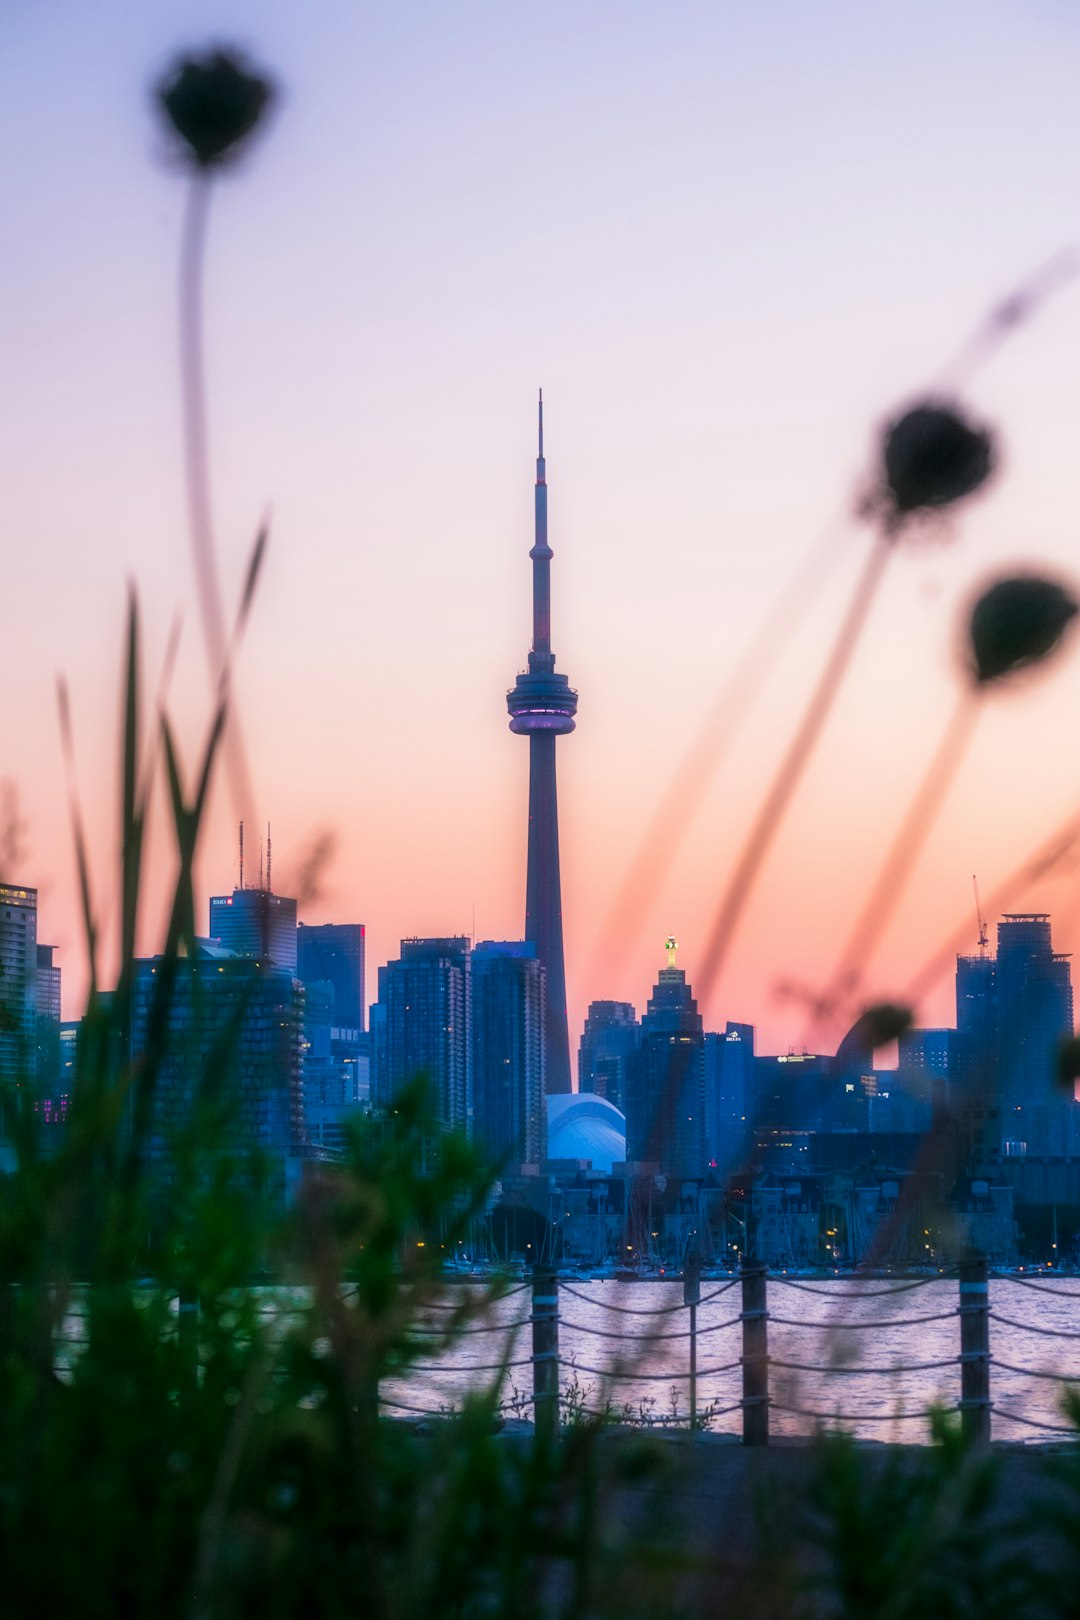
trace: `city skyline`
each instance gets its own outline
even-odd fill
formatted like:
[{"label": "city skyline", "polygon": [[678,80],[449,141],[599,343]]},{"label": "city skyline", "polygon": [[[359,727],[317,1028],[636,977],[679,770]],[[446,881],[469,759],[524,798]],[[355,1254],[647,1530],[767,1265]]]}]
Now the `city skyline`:
[{"label": "city skyline", "polygon": [[[233,597],[260,513],[273,505],[271,547],[236,685],[259,804],[275,818],[281,888],[293,888],[324,828],[338,844],[306,919],[365,916],[373,971],[404,934],[518,936],[525,787],[499,700],[527,610],[524,406],[539,375],[558,410],[559,644],[589,700],[588,742],[565,752],[560,784],[571,1028],[595,998],[646,1000],[658,939],[677,932],[691,976],[731,860],[831,632],[862,541],[855,529],[838,575],[749,716],[664,881],[645,896],[624,950],[596,962],[601,930],[641,836],[738,655],[821,526],[856,504],[881,420],[940,374],[987,308],[1074,238],[1080,115],[1069,92],[1079,29],[1062,11],[966,5],[890,18],[830,4],[830,27],[788,3],[768,18],[693,5],[660,21],[644,6],[553,9],[558,60],[532,51],[525,19],[483,6],[455,25],[432,9],[420,39],[388,7],[306,28],[281,4],[138,6],[105,0],[91,18],[69,3],[10,23],[14,89],[0,116],[21,159],[2,181],[12,243],[0,276],[9,323],[4,388],[13,561],[6,582],[10,655],[24,676],[0,729],[1,772],[18,787],[24,857],[7,877],[40,887],[43,934],[59,948],[69,1014],[82,1002],[78,907],[54,704],[55,673],[68,676],[98,908],[109,909],[115,820],[115,716],[124,577],[139,588],[151,691],[175,611],[186,620],[170,705],[189,766],[206,720],[206,681],[193,620],[177,434],[174,286],[182,184],[161,159],[143,88],[175,45],[232,34],[281,79],[284,94],[266,139],[214,202],[207,289],[211,438],[218,520]],[[1080,297],[1068,285],[971,381],[970,404],[1000,428],[1004,467],[993,491],[957,521],[952,544],[913,546],[900,562],[706,1017],[752,1022],[775,1051],[800,1040],[806,1010],[776,985],[814,986],[823,917],[856,913],[955,686],[954,623],[977,578],[1011,560],[1072,570],[1071,426],[1080,412]],[[973,869],[987,892],[1080,798],[1055,741],[1070,727],[1077,671],[1065,661],[1044,683],[993,706],[867,982],[887,993],[966,915]],[[202,898],[233,887],[220,859],[238,815],[223,782],[198,875]],[[1068,869],[1013,902],[1055,913],[1063,951],[1080,941]],[[453,725],[432,726],[432,692],[453,687]],[[161,882],[152,874],[143,948],[154,948]],[[45,82],[71,115],[54,126],[38,111]],[[945,977],[919,1017],[938,1023],[951,994]]]}]

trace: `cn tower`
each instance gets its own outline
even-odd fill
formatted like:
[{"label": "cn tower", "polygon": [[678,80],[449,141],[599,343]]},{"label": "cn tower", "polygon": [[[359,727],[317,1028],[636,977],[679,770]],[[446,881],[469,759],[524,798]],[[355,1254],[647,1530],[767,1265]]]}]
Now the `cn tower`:
[{"label": "cn tower", "polygon": [[539,401],[539,435],[535,492],[535,540],[530,552],[533,568],[533,639],[526,672],[521,672],[507,696],[511,732],[530,737],[530,773],[525,939],[534,946],[545,973],[546,1089],[550,1094],[572,1091],[566,997],[558,830],[555,744],[558,736],[574,731],[577,696],[566,676],[555,672],[555,656],[551,648],[550,563],[553,554],[547,539],[547,493],[543,438],[542,390]]}]

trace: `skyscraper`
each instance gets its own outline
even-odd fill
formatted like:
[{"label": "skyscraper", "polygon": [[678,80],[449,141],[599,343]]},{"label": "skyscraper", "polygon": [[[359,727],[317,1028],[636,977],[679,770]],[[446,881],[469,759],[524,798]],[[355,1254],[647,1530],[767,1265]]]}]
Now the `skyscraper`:
[{"label": "skyscraper", "polygon": [[0,883],[0,1081],[28,1081],[34,1078],[36,1063],[37,969],[37,889]]},{"label": "skyscraper", "polygon": [[375,1100],[385,1107],[408,1082],[424,1076],[431,1086],[433,1105],[441,1125],[467,1132],[471,1127],[472,1109],[470,1047],[470,941],[461,937],[402,940],[400,958],[378,969],[379,1015],[371,1020],[377,1046],[374,1055]]},{"label": "skyscraper", "polygon": [[36,950],[36,1070],[39,1099],[46,1095],[51,1099],[58,1087],[60,1078],[61,968],[52,958],[57,947],[38,944]]},{"label": "skyscraper", "polygon": [[625,1108],[627,1070],[632,1056],[641,1044],[641,1028],[633,1004],[602,999],[590,1003],[579,1047],[578,1060],[578,1093],[601,1095],[619,1109]]},{"label": "skyscraper", "polygon": [[547,494],[541,393],[539,408],[539,435],[535,492],[535,539],[530,554],[533,565],[533,639],[527,667],[507,695],[511,732],[528,736],[530,743],[530,776],[525,938],[535,946],[545,977],[546,1086],[549,1093],[566,1093],[572,1090],[567,1018],[557,808],[555,743],[558,736],[574,731],[577,697],[566,676],[555,672],[555,656],[551,648],[550,561],[553,554],[547,539]]},{"label": "skyscraper", "polygon": [[1057,1088],[1057,1054],[1060,1041],[1073,1033],[1073,998],[1069,958],[1053,951],[1049,916],[1043,913],[1007,914],[997,926],[997,956],[958,957],[956,983],[957,1008],[958,1076],[963,1096],[979,1099],[998,1114],[997,1128],[992,1134],[1007,1155],[1072,1151],[1079,1125],[1077,1103]]},{"label": "skyscraper", "polygon": [[[149,1158],[167,1176],[173,1143],[191,1123],[197,1102],[209,1086],[224,1115],[220,1148],[234,1154],[257,1151],[267,1157],[272,1174],[272,1189],[278,1200],[285,1197],[289,1176],[289,1159],[305,1146],[302,1044],[303,988],[293,975],[256,959],[238,956],[212,942],[200,941],[197,955],[179,960],[168,991],[167,1035],[155,1061],[152,1126],[147,1148]],[[136,1061],[147,1052],[164,959],[159,957],[135,962],[131,1050]]]},{"label": "skyscraper", "polygon": [[475,1141],[492,1163],[540,1163],[544,1155],[544,973],[533,945],[522,942],[483,942],[473,947],[471,965],[471,1059]]},{"label": "skyscraper", "polygon": [[297,900],[272,893],[267,887],[234,889],[230,896],[218,896],[210,898],[209,915],[209,936],[237,955],[263,961],[282,971],[295,975],[297,970]]},{"label": "skyscraper", "polygon": [[641,1022],[641,1047],[630,1063],[626,1108],[628,1161],[658,1163],[665,1172],[688,1177],[702,1174],[705,1153],[703,1022],[684,971],[675,966],[676,942],[667,940],[668,964],[661,972]]},{"label": "skyscraper", "polygon": [[307,984],[323,980],[332,984],[334,993],[332,1025],[351,1029],[365,1030],[365,928],[363,924],[332,924],[312,925],[300,923],[297,932],[297,976]]},{"label": "skyscraper", "polygon": [[755,1032],[753,1025],[728,1021],[724,1032],[706,1034],[704,1042],[705,1128],[705,1156],[709,1166],[722,1172],[735,1169],[746,1156],[753,1131]]}]

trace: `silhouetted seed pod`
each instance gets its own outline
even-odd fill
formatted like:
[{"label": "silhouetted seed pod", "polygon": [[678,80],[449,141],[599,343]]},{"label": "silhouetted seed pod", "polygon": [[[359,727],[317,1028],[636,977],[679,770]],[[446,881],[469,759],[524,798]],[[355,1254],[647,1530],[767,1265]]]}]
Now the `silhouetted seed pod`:
[{"label": "silhouetted seed pod", "polygon": [[883,450],[885,479],[897,517],[923,509],[940,509],[978,490],[994,468],[996,456],[991,433],[970,423],[953,407],[927,402],[906,412],[886,429]]},{"label": "silhouetted seed pod", "polygon": [[170,68],[156,89],[157,100],[195,167],[206,169],[221,166],[234,159],[257,127],[274,93],[270,81],[250,69],[238,55],[222,50],[201,57],[183,56]]},{"label": "silhouetted seed pod", "polygon": [[1080,1038],[1074,1036],[1063,1039],[1058,1050],[1057,1079],[1061,1090],[1071,1095],[1075,1090],[1076,1083],[1080,1078]]},{"label": "silhouetted seed pod", "polygon": [[843,1074],[865,1067],[871,1062],[874,1051],[896,1039],[913,1025],[913,1014],[911,1009],[904,1005],[882,1002],[867,1007],[849,1030],[838,1047],[831,1066],[834,1074]]},{"label": "silhouetted seed pod", "polygon": [[1071,592],[1057,582],[1037,576],[1020,575],[1000,580],[983,592],[972,610],[969,630],[971,666],[976,682],[981,685],[1004,677],[1047,657],[1057,646],[1068,625],[1078,612],[1078,605]]},{"label": "silhouetted seed pod", "polygon": [[894,1040],[911,1028],[914,1020],[912,1009],[905,1005],[884,1002],[873,1004],[866,1008],[855,1026],[872,1051]]}]

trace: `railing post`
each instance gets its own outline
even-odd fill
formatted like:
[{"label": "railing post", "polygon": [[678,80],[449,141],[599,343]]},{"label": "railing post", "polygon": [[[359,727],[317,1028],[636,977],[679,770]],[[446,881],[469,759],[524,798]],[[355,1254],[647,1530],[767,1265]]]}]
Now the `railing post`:
[{"label": "railing post", "polygon": [[683,1277],[684,1304],[689,1307],[689,1420],[691,1436],[697,1430],[697,1307],[700,1301],[700,1256],[695,1252],[687,1254],[684,1260]]},{"label": "railing post", "polygon": [[764,1265],[752,1264],[742,1267],[742,1280],[743,1444],[749,1446],[766,1446],[769,1440],[769,1399],[767,1269]]},{"label": "railing post", "polygon": [[959,1311],[961,1330],[961,1426],[965,1440],[979,1450],[989,1447],[991,1432],[988,1271],[985,1255],[977,1251],[968,1251],[961,1260],[959,1271]]},{"label": "railing post", "polygon": [[558,1283],[553,1270],[548,1266],[534,1268],[532,1283],[532,1345],[534,1422],[537,1435],[554,1436],[558,1421],[559,1381]]}]

